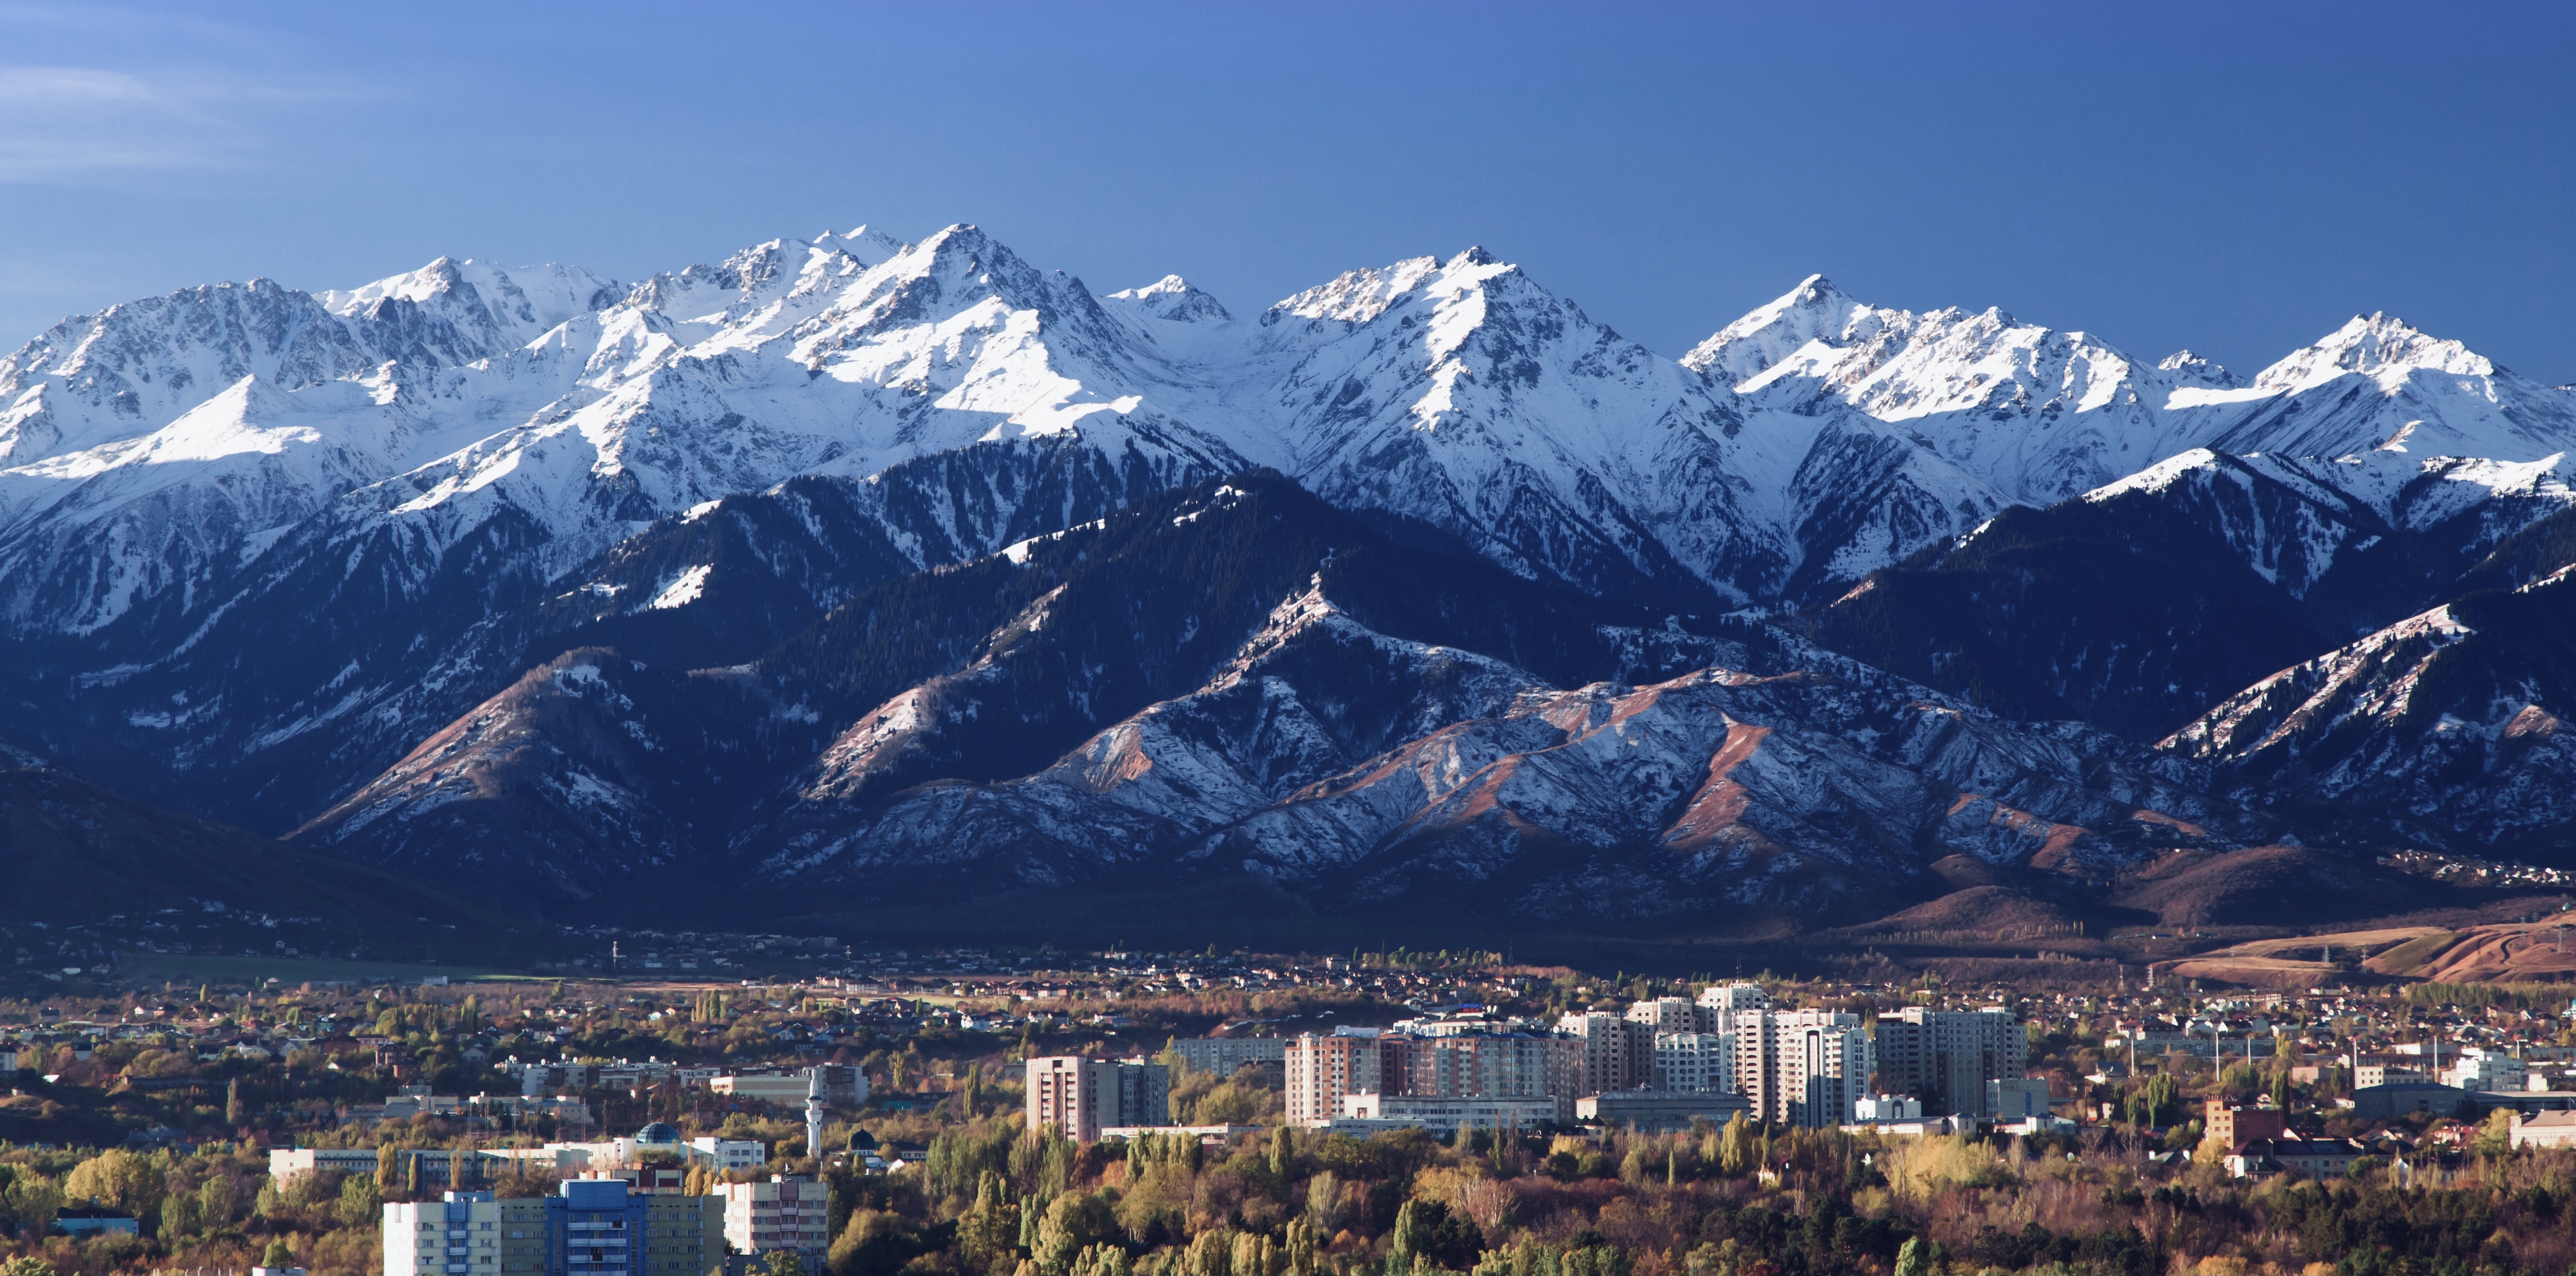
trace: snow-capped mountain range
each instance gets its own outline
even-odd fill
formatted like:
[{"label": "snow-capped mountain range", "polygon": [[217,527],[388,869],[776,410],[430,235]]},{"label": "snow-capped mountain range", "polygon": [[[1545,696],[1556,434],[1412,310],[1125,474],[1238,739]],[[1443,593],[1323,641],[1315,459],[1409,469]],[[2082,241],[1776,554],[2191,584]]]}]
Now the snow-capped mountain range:
[{"label": "snow-capped mountain range", "polygon": [[[2553,570],[2576,400],[2382,314],[2353,321],[2246,379],[2185,351],[2156,361],[1999,312],[1883,310],[1811,277],[1674,360],[1645,349],[1481,248],[1352,271],[1256,311],[1239,311],[1176,277],[1101,293],[962,224],[909,244],[869,229],[755,245],[725,260],[622,284],[578,268],[448,260],[343,292],[218,283],[68,319],[0,361],[0,638],[12,659],[0,735],[155,800],[376,858],[418,858],[417,817],[510,793],[584,793],[625,813],[597,829],[529,834],[523,856],[574,896],[583,865],[729,854],[785,878],[955,850],[990,809],[1038,877],[1221,861],[1365,894],[1412,873],[1354,868],[1414,837],[1336,814],[1343,851],[1281,850],[1354,801],[1344,769],[1426,742],[1531,777],[1607,741],[1572,705],[1709,701],[1816,777],[1874,767],[1886,846],[1944,839],[1896,812],[1979,797],[1919,757],[1887,758],[1905,698],[1958,711],[2088,718],[2114,732],[2080,748],[2094,775],[2257,681],[2479,585],[2523,586]],[[1258,540],[1209,540],[1236,578],[1278,591],[1191,616],[1165,671],[1123,681],[1073,659],[1002,677],[1062,603],[1033,598],[964,639],[858,677],[800,657],[919,603],[927,581],[1062,551],[1144,499],[1270,471],[1353,523],[1333,542],[1480,560],[1523,588],[1637,610],[1620,633],[1790,623],[1900,676],[1849,666],[1835,684],[1879,687],[1868,715],[1800,702],[1827,653],[1780,629],[1770,649],[1808,655],[1754,669],[1703,643],[1695,664],[1636,660],[1638,637],[1547,668],[1470,644],[1396,658],[1416,711],[1280,762],[1278,737],[1216,720],[1335,698],[1347,661],[1266,673],[1279,651],[1426,642],[1353,623],[1316,568]],[[2159,798],[2093,796],[2011,820],[2077,828],[2123,802],[2220,841],[2253,837],[2292,780],[2234,781],[2230,731],[2173,737]],[[1449,775],[1520,821],[1427,815],[1452,789],[1423,789],[1405,828],[1550,828],[1538,810],[1627,802],[1616,860],[1704,818],[1614,766],[1572,800]],[[1996,609],[2017,588],[2189,542],[2164,612],[2056,603],[2057,631]],[[702,746],[729,756],[728,805],[643,799],[675,720],[705,712]],[[498,707],[587,703],[620,678],[658,680],[656,725]],[[1162,751],[1231,796],[1165,797],[1136,825],[1134,760]],[[2227,628],[2206,591],[2236,590],[2274,628],[2209,657],[2174,634]],[[1848,835],[1771,837],[1802,865],[1839,863]],[[2031,562],[2040,515],[2096,556]],[[1694,767],[1742,740],[1689,728]],[[558,757],[542,785],[493,759]],[[1089,842],[1026,830],[1093,821]]]}]

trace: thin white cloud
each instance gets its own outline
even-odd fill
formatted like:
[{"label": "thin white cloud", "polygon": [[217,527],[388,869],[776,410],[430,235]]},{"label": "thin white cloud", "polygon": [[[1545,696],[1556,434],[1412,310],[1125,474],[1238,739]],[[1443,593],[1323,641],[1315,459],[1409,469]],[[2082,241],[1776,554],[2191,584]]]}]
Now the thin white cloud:
[{"label": "thin white cloud", "polygon": [[84,104],[151,101],[155,91],[140,77],[117,71],[77,67],[0,65],[0,103],[32,103],[49,107],[68,107]]},{"label": "thin white cloud", "polygon": [[59,44],[97,46],[98,24],[112,24],[124,36],[117,67],[46,61],[43,39],[25,42],[11,52],[36,55],[22,62],[0,62],[0,183],[58,183],[123,173],[253,166],[259,162],[271,138],[287,136],[299,112],[388,97],[384,89],[335,74],[317,75],[243,56],[209,63],[206,54],[235,44],[234,33],[195,22],[177,40],[166,21],[113,10],[0,5],[0,25],[52,26],[77,37]]},{"label": "thin white cloud", "polygon": [[197,167],[227,162],[239,153],[248,137],[170,83],[157,85],[129,72],[89,67],[0,65],[0,182],[41,182],[103,171]]}]

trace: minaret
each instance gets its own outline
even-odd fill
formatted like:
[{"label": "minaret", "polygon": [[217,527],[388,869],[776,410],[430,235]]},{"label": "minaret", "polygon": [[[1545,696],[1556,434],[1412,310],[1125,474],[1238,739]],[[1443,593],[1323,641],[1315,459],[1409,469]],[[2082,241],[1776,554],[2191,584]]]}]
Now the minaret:
[{"label": "minaret", "polygon": [[805,1108],[807,1155],[820,1166],[824,1115],[824,1104],[821,1067],[809,1068],[809,1092]]}]

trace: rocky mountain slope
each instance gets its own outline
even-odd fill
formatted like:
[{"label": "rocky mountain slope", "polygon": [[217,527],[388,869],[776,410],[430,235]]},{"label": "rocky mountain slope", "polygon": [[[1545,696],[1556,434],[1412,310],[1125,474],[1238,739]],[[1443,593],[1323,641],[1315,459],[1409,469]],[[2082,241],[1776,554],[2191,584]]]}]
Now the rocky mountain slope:
[{"label": "rocky mountain slope", "polygon": [[[957,225],[910,244],[867,230],[783,240],[627,285],[578,269],[450,261],[343,292],[216,284],[64,321],[0,363],[0,734],[136,794],[359,858],[420,867],[467,862],[555,906],[603,908],[681,877],[859,900],[909,881],[975,888],[1233,874],[1324,901],[1467,892],[1507,910],[1654,910],[1669,898],[1834,909],[1935,889],[1926,865],[1961,853],[2084,877],[2158,847],[2277,837],[2559,845],[2557,807],[2516,797],[2570,777],[2519,714],[2562,712],[2562,665],[2522,630],[2548,621],[2576,527],[2566,470],[2576,399],[2381,314],[2358,319],[2246,379],[2186,351],[2149,364],[2097,337],[1986,311],[1875,308],[1813,277],[1674,360],[1653,354],[1482,249],[1353,271],[1252,312],[1172,278],[1103,294]],[[2374,707],[2442,693],[2442,721]]]},{"label": "rocky mountain slope", "polygon": [[[754,895],[851,908],[912,895],[1246,874],[1335,908],[1438,890],[1490,890],[1504,915],[1631,915],[1730,901],[1848,913],[1920,890],[1929,860],[1952,852],[2083,876],[2171,845],[2230,845],[2259,833],[2260,817],[2207,795],[2198,768],[2080,726],[2012,724],[1738,619],[1691,619],[1521,580],[1488,562],[1405,545],[1266,472],[1141,499],[1126,510],[961,566],[867,589],[750,667],[677,676],[593,650],[566,655],[456,724],[298,835],[303,843],[407,865],[454,854],[575,897],[627,876],[728,861],[757,864]],[[818,722],[848,722],[798,764],[793,743]],[[777,789],[735,781],[768,769]]]}]

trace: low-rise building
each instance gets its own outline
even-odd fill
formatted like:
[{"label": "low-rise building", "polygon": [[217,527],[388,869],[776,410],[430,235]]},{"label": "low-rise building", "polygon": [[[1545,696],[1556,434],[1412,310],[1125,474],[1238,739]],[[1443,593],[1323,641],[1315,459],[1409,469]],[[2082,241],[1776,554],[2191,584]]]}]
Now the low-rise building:
[{"label": "low-rise building", "polygon": [[1389,1127],[1404,1126],[1418,1127],[1443,1135],[1463,1129],[1516,1129],[1556,1121],[1559,1107],[1553,1096],[1427,1096],[1376,1094],[1354,1094],[1343,1097],[1343,1110],[1329,1128],[1358,1130],[1357,1122]]},{"label": "low-rise building", "polygon": [[2427,1082],[2407,1082],[2357,1088],[2351,1097],[2355,1117],[2367,1121],[2387,1121],[2413,1113],[2428,1113],[2435,1116],[2452,1116],[2469,1096],[2467,1092],[2450,1086]]},{"label": "low-rise building", "polygon": [[2242,1152],[2252,1142],[2278,1140],[2287,1136],[2286,1116],[2279,1109],[2229,1105],[2223,1099],[2207,1100],[2204,1111],[2204,1138],[2218,1140],[2232,1152]]},{"label": "low-rise building", "polygon": [[1722,1091],[1672,1091],[1630,1090],[1580,1097],[1574,1105],[1577,1120],[1599,1121],[1606,1126],[1627,1126],[1643,1132],[1687,1129],[1700,1122],[1723,1126],[1735,1116],[1750,1111],[1750,1101],[1741,1095]]},{"label": "low-rise building", "polygon": [[706,1083],[714,1094],[752,1099],[789,1107],[800,1107],[806,1102],[815,1081],[821,1081],[824,1101],[844,1107],[864,1106],[870,1095],[869,1083],[864,1070],[849,1066],[824,1065],[781,1074],[737,1074],[712,1077]]},{"label": "low-rise building", "polygon": [[1855,1103],[1854,1124],[1865,1125],[1893,1122],[1919,1122],[1923,1117],[1923,1104],[1921,1100],[1909,1095],[1878,1094],[1864,1097]]},{"label": "low-rise building", "polygon": [[2285,1138],[2254,1139],[2224,1159],[2230,1173],[2239,1178],[2286,1172],[2313,1178],[2341,1177],[2347,1173],[2353,1161],[2363,1154],[2359,1147],[2348,1140],[2332,1139],[2308,1140]]},{"label": "low-rise building", "polygon": [[138,1234],[139,1222],[134,1216],[109,1208],[91,1205],[61,1207],[55,1214],[55,1225],[69,1235],[85,1237],[109,1233]]},{"label": "low-rise building", "polygon": [[2576,1111],[2551,1111],[2526,1116],[2516,1115],[2510,1133],[2511,1146],[2563,1147],[2576,1146]]},{"label": "low-rise building", "polygon": [[2045,1080],[2023,1077],[2010,1077],[1985,1081],[1982,1118],[1999,1122],[2010,1122],[2051,1115],[2049,1086]]}]

